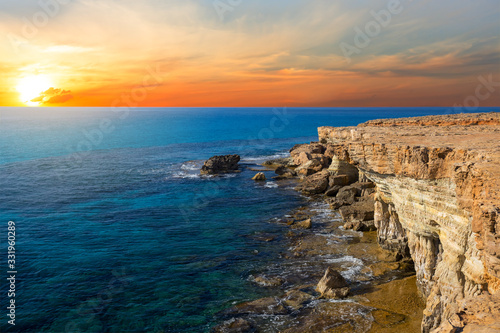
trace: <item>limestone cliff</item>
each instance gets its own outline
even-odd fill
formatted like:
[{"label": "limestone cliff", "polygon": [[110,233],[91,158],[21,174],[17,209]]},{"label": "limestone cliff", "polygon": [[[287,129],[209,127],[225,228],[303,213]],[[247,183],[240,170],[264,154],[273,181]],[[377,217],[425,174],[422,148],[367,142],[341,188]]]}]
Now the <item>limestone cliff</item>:
[{"label": "limestone cliff", "polygon": [[500,305],[497,301],[500,296],[500,114],[496,113],[466,114],[370,121],[355,127],[322,127],[318,129],[320,141],[326,146],[336,164],[348,163],[359,169],[359,178],[367,178],[376,184],[375,209],[374,217],[380,246],[395,252],[401,257],[411,256],[415,264],[418,286],[426,300],[426,308],[422,325],[422,332],[438,332],[473,331],[483,328],[500,329]]}]

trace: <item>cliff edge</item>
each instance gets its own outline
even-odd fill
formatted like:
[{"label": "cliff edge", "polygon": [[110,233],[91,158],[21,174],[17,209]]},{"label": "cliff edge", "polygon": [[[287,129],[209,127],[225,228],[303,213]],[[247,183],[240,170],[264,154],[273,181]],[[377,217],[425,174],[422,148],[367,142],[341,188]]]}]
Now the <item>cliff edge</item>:
[{"label": "cliff edge", "polygon": [[318,131],[320,142],[330,151],[337,166],[344,164],[354,166],[359,170],[359,177],[368,179],[376,184],[374,220],[380,245],[389,250],[411,257],[415,265],[418,287],[427,302],[421,332],[498,332],[500,328],[500,113],[485,113],[480,114],[463,114],[369,121],[356,127],[320,127]]}]

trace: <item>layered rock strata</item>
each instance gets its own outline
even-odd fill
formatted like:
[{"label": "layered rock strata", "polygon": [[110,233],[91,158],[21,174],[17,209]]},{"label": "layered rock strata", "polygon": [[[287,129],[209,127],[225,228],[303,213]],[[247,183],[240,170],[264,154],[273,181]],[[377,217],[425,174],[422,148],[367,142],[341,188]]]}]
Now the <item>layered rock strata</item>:
[{"label": "layered rock strata", "polygon": [[[411,258],[415,265],[418,286],[426,301],[422,332],[452,332],[470,329],[474,324],[474,329],[494,329],[500,318],[500,311],[497,301],[500,290],[500,116],[496,113],[466,114],[371,121],[355,127],[322,127],[318,129],[320,142],[313,147],[314,153],[309,153],[303,145],[292,157],[297,165],[303,165],[313,160],[323,164],[325,159],[331,159],[330,173],[347,177],[349,182],[369,180],[375,184],[373,222],[377,230],[379,243],[383,248],[393,251],[400,258]],[[316,170],[311,168],[302,175],[310,177],[315,176]],[[312,193],[317,193],[325,187],[323,180],[319,189],[313,189]]]}]

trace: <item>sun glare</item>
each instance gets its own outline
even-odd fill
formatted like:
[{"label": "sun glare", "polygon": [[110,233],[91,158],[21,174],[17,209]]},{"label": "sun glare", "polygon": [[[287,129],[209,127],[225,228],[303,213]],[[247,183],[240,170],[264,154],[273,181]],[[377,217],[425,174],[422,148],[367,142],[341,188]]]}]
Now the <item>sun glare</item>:
[{"label": "sun glare", "polygon": [[37,106],[41,104],[38,101],[32,102],[32,100],[40,96],[42,92],[43,92],[52,87],[53,87],[53,83],[47,75],[34,75],[32,76],[28,76],[20,79],[17,86],[17,90],[20,95],[20,100],[25,104],[29,106]]}]

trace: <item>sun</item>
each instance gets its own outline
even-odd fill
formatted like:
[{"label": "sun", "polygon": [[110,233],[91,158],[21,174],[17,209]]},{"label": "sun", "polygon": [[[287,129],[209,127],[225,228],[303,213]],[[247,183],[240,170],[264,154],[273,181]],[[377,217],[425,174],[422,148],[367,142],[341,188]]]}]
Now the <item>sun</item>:
[{"label": "sun", "polygon": [[38,102],[32,102],[30,101],[40,96],[40,94],[53,86],[52,81],[49,76],[45,75],[32,75],[20,79],[16,88],[20,95],[20,101],[29,106],[37,106],[41,104]]}]

